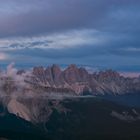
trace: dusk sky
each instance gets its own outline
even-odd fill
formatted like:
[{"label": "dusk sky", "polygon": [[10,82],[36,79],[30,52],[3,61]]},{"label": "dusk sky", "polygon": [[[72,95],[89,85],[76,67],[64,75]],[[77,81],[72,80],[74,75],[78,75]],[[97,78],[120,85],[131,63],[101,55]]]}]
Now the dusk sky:
[{"label": "dusk sky", "polygon": [[73,63],[80,65],[86,65],[94,68],[95,69],[106,69],[110,68],[121,71],[134,72],[140,72],[140,0],[0,0],[0,65],[1,67],[13,62],[22,67],[29,67],[39,65],[47,66],[45,65],[56,64],[65,65]]}]

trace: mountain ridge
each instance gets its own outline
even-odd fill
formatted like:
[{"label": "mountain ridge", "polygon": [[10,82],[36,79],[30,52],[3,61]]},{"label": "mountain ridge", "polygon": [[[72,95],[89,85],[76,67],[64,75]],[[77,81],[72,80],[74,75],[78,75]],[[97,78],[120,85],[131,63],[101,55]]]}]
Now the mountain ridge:
[{"label": "mountain ridge", "polygon": [[121,75],[117,72],[110,69],[105,71],[101,71],[92,73],[92,74],[88,72],[85,68],[81,67],[79,69],[76,65],[72,64],[67,67],[67,68],[63,70],[57,65],[52,65],[51,67],[47,67],[46,69],[43,67],[34,67],[32,73],[34,77],[38,79],[38,82],[35,83],[39,84],[38,83],[44,84],[47,87],[59,89],[62,88],[60,89],[66,88],[73,92],[77,95],[83,95],[83,93],[87,93],[86,92],[92,95],[104,95],[108,93],[109,94],[110,93],[114,95],[118,95],[128,93],[139,93],[140,91],[140,78],[138,77],[135,78],[125,77]]},{"label": "mountain ridge", "polygon": [[[112,70],[102,71],[90,74],[85,68],[80,68],[73,64],[69,66],[65,69],[61,69],[58,65],[53,65],[45,68],[41,66],[39,67],[34,67],[31,71],[22,70],[18,70],[13,67],[13,63],[11,65],[7,67],[7,71],[0,71],[0,103],[7,109],[9,113],[15,114],[17,116],[35,124],[47,122],[54,111],[61,112],[59,113],[67,114],[70,110],[63,106],[62,102],[66,99],[70,99],[71,101],[76,100],[87,99],[83,97],[94,97],[92,98],[103,95],[112,95],[113,97],[120,96],[127,94],[135,95],[140,93],[140,77],[134,78],[128,78],[124,77],[117,72]],[[139,115],[135,116],[139,111],[133,113],[134,117],[127,114],[127,115],[123,114],[119,112],[114,109],[111,117],[117,117],[117,119],[130,120],[139,120]],[[89,96],[85,95],[91,95]]]}]

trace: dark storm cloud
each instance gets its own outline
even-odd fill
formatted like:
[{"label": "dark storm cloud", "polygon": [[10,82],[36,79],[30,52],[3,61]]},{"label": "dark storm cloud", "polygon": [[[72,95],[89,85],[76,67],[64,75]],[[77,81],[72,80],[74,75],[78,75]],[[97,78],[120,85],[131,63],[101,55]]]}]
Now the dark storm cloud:
[{"label": "dark storm cloud", "polygon": [[[140,38],[139,40],[140,32],[140,1],[138,0],[59,0],[0,0],[0,37],[2,41],[0,41],[0,50],[5,47],[6,49],[2,52],[8,54],[12,61],[16,61],[24,64],[28,63],[32,63],[37,64],[41,62],[45,64],[48,63],[61,63],[59,64],[70,63],[85,64],[105,67],[103,68],[110,67],[115,68],[121,70],[140,70],[139,65],[140,67]],[[7,48],[13,48],[15,50],[10,50]],[[14,38],[14,40],[9,40],[10,38]],[[20,41],[19,37],[23,38]],[[8,46],[4,44],[7,42]],[[42,37],[46,39],[42,39]]]},{"label": "dark storm cloud", "polygon": [[56,64],[60,64],[61,66],[66,64],[66,65],[74,63],[78,65],[84,65],[100,69],[100,70],[105,69],[111,68],[115,70],[124,71],[131,71],[135,72],[140,71],[140,65],[138,57],[137,57],[134,55],[130,57],[127,55],[119,55],[107,53],[106,49],[101,52],[100,50],[91,50],[90,47],[86,49],[66,49],[58,50],[52,49],[44,50],[44,51],[41,49],[31,49],[17,50],[10,52],[10,56],[13,56],[9,62],[14,61],[12,62],[16,62],[17,65],[25,67],[29,67],[39,65],[48,66],[46,65]]},{"label": "dark storm cloud", "polygon": [[[108,14],[111,13],[120,8],[124,9],[123,8],[131,6],[135,8],[135,4],[137,6],[140,2],[137,0],[102,0],[60,0],[62,1],[54,0],[13,0],[12,2],[9,0],[6,1],[2,0],[1,3],[1,8],[5,8],[6,6],[6,11],[4,11],[4,9],[2,14],[5,15],[1,17],[0,24],[0,36],[2,37],[13,36],[25,36],[45,34],[52,32],[67,30],[71,29],[84,28],[95,28],[99,29],[105,27],[110,27],[110,22],[112,22],[112,19],[109,19]],[[131,19],[132,18],[133,21],[133,17],[128,18],[131,20]],[[7,14],[10,13],[12,14]]]}]

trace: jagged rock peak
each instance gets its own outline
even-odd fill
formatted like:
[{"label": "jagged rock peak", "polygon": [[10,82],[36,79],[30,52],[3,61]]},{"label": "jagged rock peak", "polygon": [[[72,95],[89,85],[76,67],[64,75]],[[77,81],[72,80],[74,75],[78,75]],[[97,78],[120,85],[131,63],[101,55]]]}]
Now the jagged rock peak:
[{"label": "jagged rock peak", "polygon": [[111,69],[107,69],[109,70],[101,71],[97,74],[105,76],[109,77],[107,76],[112,77],[120,77],[120,74],[117,72]]},{"label": "jagged rock peak", "polygon": [[73,69],[77,70],[79,68],[74,64],[70,64],[67,69]]},{"label": "jagged rock peak", "polygon": [[33,73],[35,75],[39,75],[43,73],[44,73],[44,67],[42,66],[37,66],[39,67],[34,67],[33,70],[32,74]]},{"label": "jagged rock peak", "polygon": [[53,73],[60,74],[61,72],[61,67],[60,69],[59,65],[53,64],[51,67]]},{"label": "jagged rock peak", "polygon": [[89,74],[87,70],[85,68],[81,67],[80,66],[79,71],[84,74]]},{"label": "jagged rock peak", "polygon": [[33,71],[40,70],[44,70],[44,67],[42,66],[37,66],[33,68]]}]

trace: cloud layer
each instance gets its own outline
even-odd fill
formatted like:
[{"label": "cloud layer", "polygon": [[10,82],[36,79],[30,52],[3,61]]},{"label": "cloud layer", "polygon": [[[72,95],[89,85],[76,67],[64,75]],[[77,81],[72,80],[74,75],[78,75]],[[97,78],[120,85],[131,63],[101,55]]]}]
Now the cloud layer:
[{"label": "cloud layer", "polygon": [[40,64],[44,65],[54,63],[64,64],[75,63],[82,65],[90,65],[94,67],[105,68],[113,68],[122,71],[140,71],[140,41],[139,37],[140,33],[140,1],[136,0],[66,0],[13,0],[1,0],[0,13],[0,60],[3,64],[12,61],[22,65],[40,65]]}]

